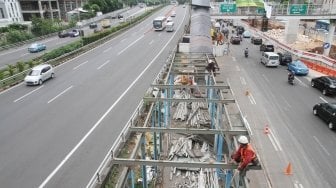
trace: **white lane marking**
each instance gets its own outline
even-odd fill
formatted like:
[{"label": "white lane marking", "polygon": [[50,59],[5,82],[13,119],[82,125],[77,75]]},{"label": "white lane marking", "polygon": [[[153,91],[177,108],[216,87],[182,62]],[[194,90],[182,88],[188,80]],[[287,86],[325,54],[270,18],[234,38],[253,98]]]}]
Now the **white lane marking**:
[{"label": "white lane marking", "polygon": [[295,76],[295,80],[297,80],[301,86],[302,85],[304,87],[308,87],[308,85],[306,84],[296,77]]},{"label": "white lane marking", "polygon": [[282,148],[279,142],[274,135],[270,128],[269,128],[268,132],[270,133],[267,134],[272,144],[276,151],[282,151]]},{"label": "white lane marking", "polygon": [[227,80],[227,83],[230,87],[230,91],[231,91],[233,96],[235,96],[234,92],[231,87],[231,85],[229,81],[229,78],[225,79]]},{"label": "white lane marking", "polygon": [[150,45],[155,41],[153,40],[148,44]]},{"label": "white lane marking", "polygon": [[[103,115],[95,124],[84,136],[79,142],[66,156],[61,162],[47,177],[41,184],[39,187],[39,188],[43,188],[58,171],[67,161],[73,154],[82,144],[87,138],[95,129],[101,122],[110,112],[119,102],[126,94],[135,84],[143,75],[155,61],[168,45],[172,40],[176,34],[176,32],[175,32],[170,39],[166,44],[146,67],[131,84],[120,96],[110,107]],[[181,23],[178,28],[178,29],[181,27],[182,23]],[[185,17],[185,15],[183,19],[184,21]]]},{"label": "white lane marking", "polygon": [[47,102],[48,104],[55,100],[56,99],[69,90],[74,86],[71,86],[69,87],[53,98]]},{"label": "white lane marking", "polygon": [[256,104],[256,102],[252,94],[250,92],[248,95],[249,101],[250,99],[251,104]]},{"label": "white lane marking", "polygon": [[236,61],[236,58],[234,57],[232,57],[233,61]]},{"label": "white lane marking", "polygon": [[326,154],[330,156],[330,154],[327,149],[323,146],[316,136],[313,136],[315,140],[320,146],[324,151],[326,153],[328,153]]},{"label": "white lane marking", "polygon": [[122,43],[127,39],[125,38],[121,40],[120,43]]},{"label": "white lane marking", "polygon": [[328,101],[322,97],[319,97],[320,99],[326,103],[328,103]]},{"label": "white lane marking", "polygon": [[263,74],[262,73],[263,78],[268,82],[270,82],[268,78]]},{"label": "white lane marking", "polygon": [[302,184],[297,181],[294,183],[294,187],[297,188],[304,188]]},{"label": "white lane marking", "polygon": [[73,70],[75,70],[81,66],[89,62],[87,61],[84,62],[73,68]]},{"label": "white lane marking", "polygon": [[28,55],[30,53],[23,53],[25,54],[21,54],[20,57],[22,57]]},{"label": "white lane marking", "polygon": [[240,71],[240,67],[237,65],[236,67],[236,71]]},{"label": "white lane marking", "polygon": [[110,47],[106,49],[102,52],[104,53],[108,52],[111,48],[112,47]]},{"label": "white lane marking", "polygon": [[291,106],[286,99],[282,96],[282,99],[286,104],[290,109],[291,107]]},{"label": "white lane marking", "polygon": [[117,54],[119,55],[125,51],[126,50],[137,42],[145,36],[143,35],[129,45],[121,51]]},{"label": "white lane marking", "polygon": [[19,98],[13,101],[14,103],[22,99],[27,96],[40,89],[44,86],[43,85],[33,90]]},{"label": "white lane marking", "polygon": [[240,82],[241,80],[242,85],[246,85],[246,82],[244,78],[242,77],[240,77]]},{"label": "white lane marking", "polygon": [[100,69],[108,63],[111,61],[109,60],[107,60],[107,61],[98,67],[97,70],[99,70]]}]

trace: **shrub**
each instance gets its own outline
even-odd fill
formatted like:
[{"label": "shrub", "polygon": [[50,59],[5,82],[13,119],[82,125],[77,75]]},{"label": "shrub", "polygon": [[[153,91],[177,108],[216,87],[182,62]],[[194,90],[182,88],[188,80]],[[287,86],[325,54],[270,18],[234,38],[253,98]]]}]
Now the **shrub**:
[{"label": "shrub", "polygon": [[20,72],[24,71],[25,67],[25,64],[22,62],[17,62],[16,67],[17,67],[19,72]]},{"label": "shrub", "polygon": [[7,69],[10,75],[10,76],[14,75],[15,70],[15,66],[13,65],[8,64],[8,65]]}]

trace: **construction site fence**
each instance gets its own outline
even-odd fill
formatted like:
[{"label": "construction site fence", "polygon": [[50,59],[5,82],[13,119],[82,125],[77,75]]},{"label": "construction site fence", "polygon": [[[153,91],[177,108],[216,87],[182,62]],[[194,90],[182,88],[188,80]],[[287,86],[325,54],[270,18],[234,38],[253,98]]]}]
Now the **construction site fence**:
[{"label": "construction site fence", "polygon": [[336,69],[335,71],[336,65],[336,60],[321,54],[314,53],[296,49],[284,44],[280,41],[271,37],[270,37],[264,33],[254,28],[250,28],[256,33],[263,38],[274,44],[278,49],[288,52],[295,56],[308,66],[311,69],[330,76],[336,76]]}]

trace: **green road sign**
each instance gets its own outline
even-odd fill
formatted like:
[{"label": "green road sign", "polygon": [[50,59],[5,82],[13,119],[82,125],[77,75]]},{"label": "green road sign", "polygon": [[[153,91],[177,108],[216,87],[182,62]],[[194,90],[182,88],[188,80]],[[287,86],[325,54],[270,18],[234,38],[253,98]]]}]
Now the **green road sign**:
[{"label": "green road sign", "polygon": [[289,14],[292,15],[306,15],[307,13],[307,5],[305,4],[298,4],[296,5],[290,5],[290,10]]},{"label": "green road sign", "polygon": [[223,13],[231,13],[236,12],[236,4],[220,4],[220,12]]}]

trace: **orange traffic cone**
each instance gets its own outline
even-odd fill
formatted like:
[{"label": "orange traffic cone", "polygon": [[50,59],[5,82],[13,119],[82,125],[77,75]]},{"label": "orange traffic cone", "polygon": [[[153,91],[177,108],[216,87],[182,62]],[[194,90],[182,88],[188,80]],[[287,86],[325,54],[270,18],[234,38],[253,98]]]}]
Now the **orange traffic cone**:
[{"label": "orange traffic cone", "polygon": [[291,163],[289,163],[286,168],[284,172],[285,175],[292,175],[292,167]]},{"label": "orange traffic cone", "polygon": [[267,124],[264,129],[264,134],[268,134],[269,132],[269,128]]}]

